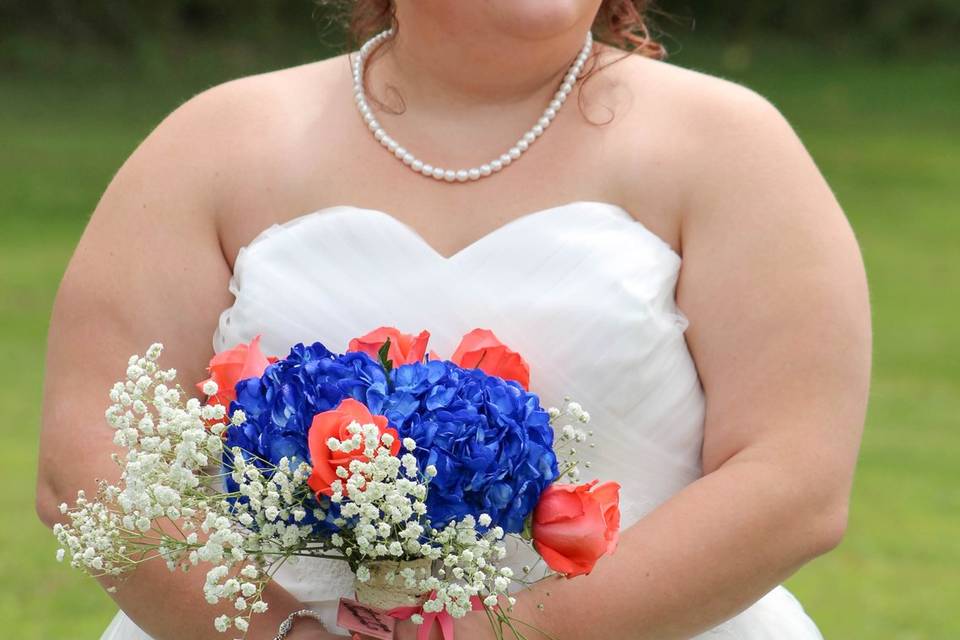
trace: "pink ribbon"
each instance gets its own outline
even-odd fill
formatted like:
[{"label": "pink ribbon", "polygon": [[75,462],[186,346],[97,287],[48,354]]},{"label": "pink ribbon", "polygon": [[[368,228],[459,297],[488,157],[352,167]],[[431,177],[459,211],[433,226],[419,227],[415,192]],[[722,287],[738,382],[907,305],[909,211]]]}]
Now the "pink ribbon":
[{"label": "pink ribbon", "polygon": [[[419,625],[417,640],[429,640],[430,633],[435,623],[439,623],[443,640],[454,640],[454,618],[445,610],[438,612],[424,612],[422,606],[410,606],[406,607],[396,607],[386,612],[387,615],[399,620],[406,620],[419,613],[423,618],[423,623]],[[483,609],[482,601],[477,595],[470,598],[472,611],[478,611]],[[431,592],[429,600],[434,598],[436,592]]]}]

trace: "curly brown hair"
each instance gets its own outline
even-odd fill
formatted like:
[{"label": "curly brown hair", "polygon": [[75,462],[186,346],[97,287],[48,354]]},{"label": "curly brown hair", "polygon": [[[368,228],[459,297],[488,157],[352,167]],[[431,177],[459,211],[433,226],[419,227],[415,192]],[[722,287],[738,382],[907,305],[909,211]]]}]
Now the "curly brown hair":
[{"label": "curly brown hair", "polygon": [[[666,49],[653,38],[646,16],[652,5],[651,0],[603,0],[593,24],[593,32],[597,39],[612,46],[650,58],[661,59],[666,57]],[[393,0],[321,0],[321,4],[340,6],[347,19],[349,34],[356,43],[363,42],[377,33],[396,24],[395,7]]]}]

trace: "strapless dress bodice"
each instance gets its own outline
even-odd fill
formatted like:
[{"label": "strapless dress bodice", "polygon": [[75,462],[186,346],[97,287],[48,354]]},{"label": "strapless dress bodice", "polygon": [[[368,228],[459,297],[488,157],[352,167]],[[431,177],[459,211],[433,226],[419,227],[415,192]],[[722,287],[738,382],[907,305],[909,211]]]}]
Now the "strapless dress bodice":
[{"label": "strapless dress bodice", "polygon": [[[385,212],[351,206],[328,207],[267,228],[238,253],[229,287],[236,301],[221,314],[212,342],[218,352],[261,334],[264,352],[282,357],[294,343],[319,341],[333,351],[345,350],[350,340],[384,324],[408,333],[430,332],[430,349],[448,358],[463,335],[475,327],[491,329],[501,341],[520,353],[530,366],[530,387],[546,406],[560,406],[569,395],[590,412],[594,446],[585,457],[591,461],[588,479],[615,480],[621,484],[622,528],[628,527],[702,475],[700,460],[706,400],[684,335],[690,321],[676,305],[675,294],[682,259],[671,246],[619,206],[602,202],[579,201],[522,215],[448,257],[440,254],[409,226]],[[703,636],[713,638],[814,640],[822,638],[795,598],[780,585],[738,616]],[[352,592],[352,577],[345,563],[311,559],[284,566],[277,578],[285,587],[332,619],[336,599]],[[530,564],[524,549],[512,549],[511,564]]]}]

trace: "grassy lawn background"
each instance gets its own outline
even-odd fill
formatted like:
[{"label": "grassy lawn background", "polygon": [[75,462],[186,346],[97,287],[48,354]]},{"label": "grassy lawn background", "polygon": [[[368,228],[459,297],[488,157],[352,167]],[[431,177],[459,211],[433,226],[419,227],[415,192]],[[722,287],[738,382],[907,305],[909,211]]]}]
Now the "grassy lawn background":
[{"label": "grassy lawn background", "polygon": [[[960,449],[960,334],[955,330],[960,304],[955,288],[960,281],[960,117],[960,76],[958,60],[875,61],[866,56],[833,57],[812,48],[796,50],[780,45],[728,46],[704,36],[688,37],[672,61],[742,82],[771,99],[792,122],[835,191],[858,236],[868,269],[874,312],[875,353],[872,397],[847,538],[838,549],[803,568],[788,584],[818,622],[828,639],[943,639],[960,637],[960,619],[953,612],[960,600],[960,489],[956,454]],[[0,614],[6,638],[96,638],[115,611],[111,602],[91,581],[53,560],[55,541],[33,515],[33,490],[46,326],[56,286],[83,225],[114,171],[159,119],[196,91],[231,77],[301,62],[321,55],[314,49],[293,47],[267,53],[215,48],[175,64],[160,55],[134,73],[122,65],[79,57],[60,70],[0,75],[0,359],[0,434],[0,487]]]}]

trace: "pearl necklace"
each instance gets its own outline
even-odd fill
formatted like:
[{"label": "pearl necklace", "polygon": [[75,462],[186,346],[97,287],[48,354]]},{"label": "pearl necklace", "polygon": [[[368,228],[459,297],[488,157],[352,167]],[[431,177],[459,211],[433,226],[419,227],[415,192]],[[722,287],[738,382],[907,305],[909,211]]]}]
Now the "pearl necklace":
[{"label": "pearl necklace", "polygon": [[393,34],[393,30],[388,28],[363,44],[353,65],[354,98],[360,113],[376,140],[406,166],[419,174],[448,182],[460,182],[473,181],[493,175],[520,158],[533,142],[545,132],[570,94],[583,67],[592,49],[593,41],[592,34],[588,32],[582,49],[564,77],[559,88],[539,119],[511,148],[494,160],[473,168],[456,170],[443,168],[426,163],[417,158],[386,133],[375,117],[366,99],[364,88],[364,68],[366,60],[374,49]]}]

